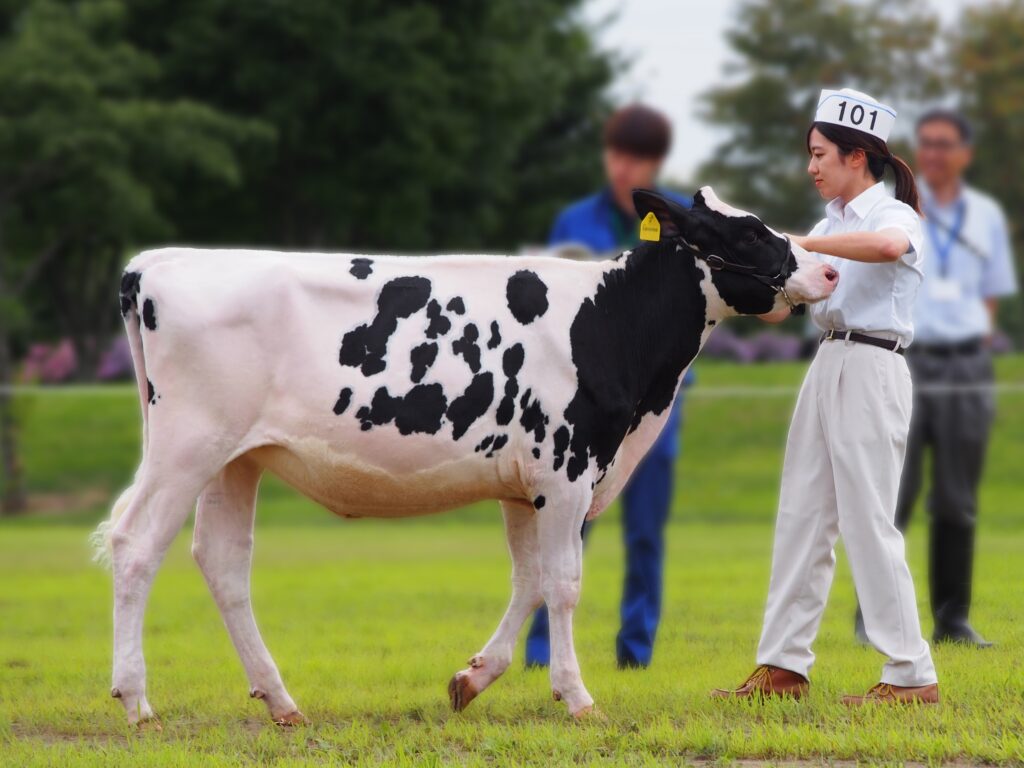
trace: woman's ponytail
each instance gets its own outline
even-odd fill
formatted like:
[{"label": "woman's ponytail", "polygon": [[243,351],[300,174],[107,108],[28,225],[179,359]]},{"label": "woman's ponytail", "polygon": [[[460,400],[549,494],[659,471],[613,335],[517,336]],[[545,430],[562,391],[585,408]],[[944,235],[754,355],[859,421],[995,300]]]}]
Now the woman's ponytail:
[{"label": "woman's ponytail", "polygon": [[886,158],[886,162],[891,166],[896,177],[895,197],[912,208],[918,215],[922,215],[920,204],[920,197],[913,171],[906,162],[894,154],[889,154]]},{"label": "woman's ponytail", "polygon": [[883,179],[886,164],[891,166],[896,178],[895,197],[912,208],[917,214],[921,215],[920,198],[914,174],[908,164],[890,151],[886,142],[871,134],[844,126],[821,122],[814,122],[808,132],[807,146],[810,152],[810,134],[816,129],[827,139],[837,145],[840,155],[844,157],[859,149],[865,153],[869,172],[878,182]]}]

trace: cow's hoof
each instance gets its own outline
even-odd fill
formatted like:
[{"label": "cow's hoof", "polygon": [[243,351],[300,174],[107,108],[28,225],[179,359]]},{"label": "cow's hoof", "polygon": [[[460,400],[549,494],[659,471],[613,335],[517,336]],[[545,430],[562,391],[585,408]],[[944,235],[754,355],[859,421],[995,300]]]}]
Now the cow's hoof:
[{"label": "cow's hoof", "polygon": [[448,685],[448,693],[452,710],[458,712],[464,710],[479,693],[472,685],[469,673],[465,671],[460,671],[453,676]]},{"label": "cow's hoof", "polygon": [[139,720],[134,724],[135,730],[139,733],[158,733],[162,732],[162,725],[156,717],[146,717]]},{"label": "cow's hoof", "polygon": [[283,727],[292,727],[306,725],[310,722],[300,711],[296,710],[273,719],[274,724]]},{"label": "cow's hoof", "polygon": [[605,722],[607,718],[602,711],[593,705],[588,705],[573,713],[574,719],[578,722]]}]

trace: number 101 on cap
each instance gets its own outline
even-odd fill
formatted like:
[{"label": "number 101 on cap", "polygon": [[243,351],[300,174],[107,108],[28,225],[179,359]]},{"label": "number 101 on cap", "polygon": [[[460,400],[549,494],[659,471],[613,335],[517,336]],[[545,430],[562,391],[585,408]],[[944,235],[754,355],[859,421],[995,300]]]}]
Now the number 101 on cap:
[{"label": "number 101 on cap", "polygon": [[851,89],[825,90],[821,92],[814,122],[835,124],[870,134],[886,142],[895,123],[896,113],[891,107],[885,105],[868,95]]}]

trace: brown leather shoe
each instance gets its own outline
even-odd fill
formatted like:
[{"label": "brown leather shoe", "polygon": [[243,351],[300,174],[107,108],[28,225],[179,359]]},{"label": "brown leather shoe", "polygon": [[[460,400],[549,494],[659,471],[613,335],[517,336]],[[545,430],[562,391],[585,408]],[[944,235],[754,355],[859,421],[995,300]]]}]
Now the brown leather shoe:
[{"label": "brown leather shoe", "polygon": [[716,689],[711,692],[711,698],[764,698],[772,696],[788,696],[798,700],[807,692],[809,685],[808,680],[797,673],[784,669],[768,665],[760,665],[754,671],[740,687],[734,690]]},{"label": "brown leather shoe", "polygon": [[939,692],[937,684],[915,687],[904,687],[883,683],[879,683],[873,687],[863,696],[848,695],[842,698],[843,704],[851,707],[874,703],[901,704],[919,703],[924,704],[937,704],[940,700]]}]

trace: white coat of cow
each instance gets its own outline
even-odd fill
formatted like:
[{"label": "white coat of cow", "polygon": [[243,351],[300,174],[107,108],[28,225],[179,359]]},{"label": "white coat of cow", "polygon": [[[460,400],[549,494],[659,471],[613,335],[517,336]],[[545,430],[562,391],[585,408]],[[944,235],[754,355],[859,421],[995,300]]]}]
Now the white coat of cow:
[{"label": "white coat of cow", "polygon": [[193,551],[249,677],[252,696],[263,700],[276,723],[293,724],[303,719],[257,629],[249,597],[254,513],[259,476],[266,470],[343,517],[403,517],[438,512],[488,498],[501,502],[512,563],[512,599],[493,637],[448,684],[452,707],[461,709],[508,668],[521,624],[543,600],[550,614],[552,690],[576,717],[589,712],[594,704],[581,679],[572,639],[572,615],[581,590],[581,523],[608,507],[661,430],[682,376],[716,322],[734,314],[763,314],[829,296],[838,276],[752,217],[722,204],[705,187],[689,211],[649,191],[635,193],[638,213],[653,212],[661,223],[661,238],[604,262],[466,256],[403,258],[168,248],[141,253],[130,261],[122,281],[121,300],[142,402],[144,455],[133,484],[117,502],[102,535],[111,551],[115,591],[113,689],[132,722],[150,720],[142,646],[143,615],[153,578],[172,539],[196,507]]}]

